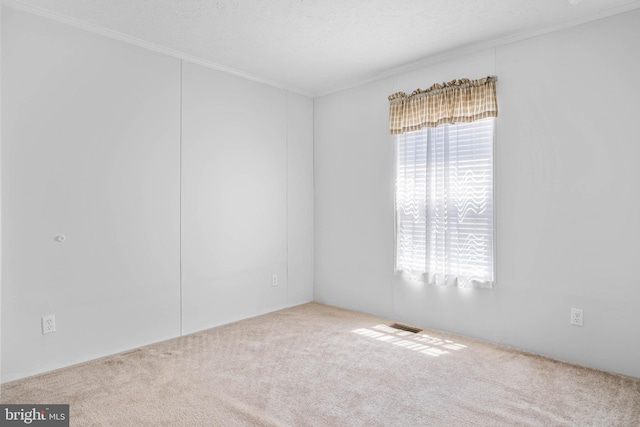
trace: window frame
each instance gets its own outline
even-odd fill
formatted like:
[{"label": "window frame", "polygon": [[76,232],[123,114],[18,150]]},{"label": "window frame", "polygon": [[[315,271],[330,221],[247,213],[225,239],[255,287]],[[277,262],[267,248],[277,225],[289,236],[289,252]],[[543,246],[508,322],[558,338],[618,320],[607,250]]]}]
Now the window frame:
[{"label": "window frame", "polygon": [[[461,286],[456,278],[452,283],[458,283],[457,287],[463,289],[493,289],[498,283],[498,257],[497,259],[498,247],[497,240],[498,232],[497,209],[499,197],[497,195],[497,169],[496,165],[497,161],[497,137],[498,123],[497,116],[478,119],[478,121],[488,119],[492,119],[491,136],[491,166],[490,170],[491,176],[491,201],[492,205],[491,210],[491,264],[490,266],[492,279],[487,286]],[[405,134],[395,134],[390,136],[392,136],[394,147],[393,167],[394,181],[394,196],[393,200],[394,218],[394,276],[400,276],[408,279],[412,281],[418,280],[427,284],[431,284],[428,278],[429,272],[428,270],[421,276],[428,276],[418,279],[406,274],[402,269],[398,269],[398,229],[399,225],[397,200],[398,188],[397,184],[399,161],[398,157],[399,151],[399,139]],[[430,244],[428,235],[426,238],[426,244]],[[466,122],[455,122],[451,124],[463,124]],[[424,127],[423,129],[413,132],[424,131]],[[449,282],[444,284],[447,285],[452,284]]]}]

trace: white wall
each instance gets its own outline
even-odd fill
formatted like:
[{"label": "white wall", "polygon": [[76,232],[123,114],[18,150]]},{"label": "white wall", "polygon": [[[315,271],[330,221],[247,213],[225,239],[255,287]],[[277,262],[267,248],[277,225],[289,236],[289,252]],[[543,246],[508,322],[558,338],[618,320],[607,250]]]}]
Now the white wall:
[{"label": "white wall", "polygon": [[[172,337],[179,333],[179,144],[180,61],[116,42],[9,9],[3,9],[3,139],[2,178],[3,238],[2,323],[3,379],[8,380]],[[56,314],[58,333],[42,336],[40,328],[41,315]],[[53,241],[58,233],[67,236],[64,244]]]},{"label": "white wall", "polygon": [[[2,98],[2,31],[2,7],[0,7],[0,101]],[[2,179],[1,181],[2,169],[1,163],[2,155],[1,157],[2,135],[2,120],[1,101],[0,103],[0,188],[1,190]],[[1,340],[1,320],[2,304],[1,291],[0,294],[0,379],[1,377],[1,347],[2,349]],[[0,292],[2,288],[2,248],[0,243]],[[0,196],[0,242],[2,242],[2,231],[1,212],[1,208],[2,202]],[[0,393],[0,400],[1,398],[1,391]]]},{"label": "white wall", "polygon": [[[589,366],[640,377],[640,321],[640,279],[633,268],[640,257],[640,168],[636,167],[640,153],[636,117],[640,111],[640,88],[633,83],[640,70],[637,41],[640,37],[640,10],[496,48],[315,99],[315,297],[317,301],[387,316],[409,322],[497,342]],[[496,151],[497,285],[491,290],[462,290],[405,282],[393,276],[393,145],[387,129],[389,93],[407,91],[460,77],[477,78],[497,74],[500,115],[497,122]],[[569,325],[570,307],[584,308],[584,328]]]},{"label": "white wall", "polygon": [[287,243],[286,247],[287,257],[286,289],[287,305],[291,306],[306,303],[313,300],[313,274],[314,206],[313,144],[313,112],[314,106],[312,98],[292,93],[287,93],[286,100],[287,150]]},{"label": "white wall", "polygon": [[[3,8],[2,37],[2,122],[2,242],[2,292],[2,381],[7,381],[151,343],[211,326],[312,299],[312,99],[227,75],[8,8]],[[55,313],[58,332],[42,336],[40,317]],[[271,273],[279,273],[280,286],[271,287]],[[64,244],[53,241],[57,234],[67,235]],[[288,257],[291,247],[303,255]],[[293,165],[309,165],[304,171]]]},{"label": "white wall", "polygon": [[[295,163],[312,163],[312,99],[288,94],[284,91],[198,66],[185,63],[183,70],[183,298],[183,332],[187,333],[284,307],[293,304],[312,300],[311,273],[312,189],[311,170],[296,170]],[[287,278],[287,248],[289,243],[303,251],[303,257],[292,260],[293,277]],[[273,273],[278,275],[278,287],[271,284]],[[287,121],[288,110],[300,116]],[[286,155],[289,144],[293,146],[290,158]],[[291,204],[287,204],[289,187]],[[287,217],[291,209],[291,223]],[[291,175],[286,174],[291,164]]]}]

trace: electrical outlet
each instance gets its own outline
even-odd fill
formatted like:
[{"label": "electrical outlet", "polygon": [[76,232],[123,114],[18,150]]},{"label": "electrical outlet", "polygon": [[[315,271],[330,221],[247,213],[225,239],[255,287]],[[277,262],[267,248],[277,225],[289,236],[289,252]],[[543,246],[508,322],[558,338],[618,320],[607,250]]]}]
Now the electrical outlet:
[{"label": "electrical outlet", "polygon": [[571,311],[571,316],[570,323],[573,325],[579,326],[583,326],[583,311],[582,309],[572,308]]},{"label": "electrical outlet", "polygon": [[273,274],[272,277],[272,283],[271,281],[272,286],[278,286],[278,276],[277,274]]},{"label": "electrical outlet", "polygon": [[51,333],[56,332],[56,326],[55,315],[49,315],[47,316],[43,316],[42,319],[42,335]]}]

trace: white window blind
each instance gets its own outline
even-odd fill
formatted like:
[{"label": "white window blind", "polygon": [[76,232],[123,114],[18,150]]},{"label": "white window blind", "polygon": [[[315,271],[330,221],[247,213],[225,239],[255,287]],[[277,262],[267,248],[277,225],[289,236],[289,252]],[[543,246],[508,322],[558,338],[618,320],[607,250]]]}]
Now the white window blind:
[{"label": "white window blind", "polygon": [[427,128],[398,135],[396,143],[396,271],[413,279],[420,279],[433,284],[488,288],[492,287],[494,280],[493,201],[493,145],[494,117],[466,123],[443,124],[434,128]]}]

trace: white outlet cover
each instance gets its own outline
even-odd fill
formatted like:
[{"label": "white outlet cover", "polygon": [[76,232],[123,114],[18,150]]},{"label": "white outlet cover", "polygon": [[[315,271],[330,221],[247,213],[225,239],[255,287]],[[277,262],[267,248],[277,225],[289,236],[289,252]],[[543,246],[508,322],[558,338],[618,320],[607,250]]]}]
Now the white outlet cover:
[{"label": "white outlet cover", "polygon": [[56,328],[55,315],[49,315],[47,316],[43,316],[42,319],[42,335],[51,333],[56,332]]},{"label": "white outlet cover", "polygon": [[579,326],[583,326],[583,311],[582,309],[572,308],[571,311],[571,316],[570,323],[573,325]]}]

